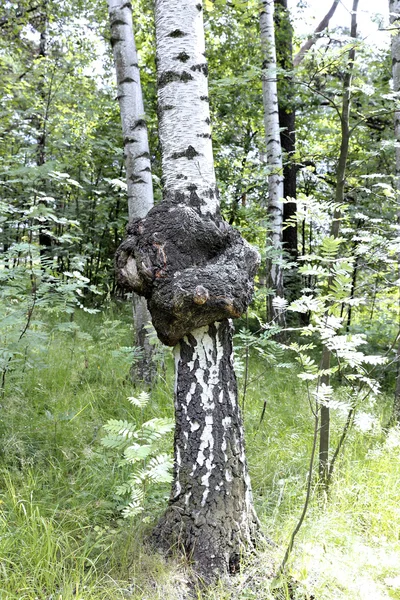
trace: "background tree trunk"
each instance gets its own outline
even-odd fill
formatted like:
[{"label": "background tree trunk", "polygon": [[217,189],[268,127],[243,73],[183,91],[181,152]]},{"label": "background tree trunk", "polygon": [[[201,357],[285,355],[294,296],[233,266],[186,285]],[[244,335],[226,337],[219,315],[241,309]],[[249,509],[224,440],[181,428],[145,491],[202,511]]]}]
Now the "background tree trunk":
[{"label": "background tree trunk", "polygon": [[[263,0],[261,4],[260,19],[260,32],[263,57],[263,74],[262,78],[264,113],[265,136],[267,155],[267,161],[270,172],[268,179],[268,204],[269,226],[270,230],[269,237],[275,256],[267,262],[267,285],[274,290],[276,296],[283,297],[284,291],[283,287],[282,248],[283,206],[282,199],[284,195],[283,180],[282,151],[280,137],[277,86],[277,72],[274,27],[274,0]],[[285,321],[284,312],[273,307],[273,295],[269,294],[267,305],[268,319],[272,319],[283,326]]]},{"label": "background tree trunk", "polygon": [[[150,156],[146,123],[136,48],[132,23],[132,5],[122,0],[108,0],[108,4],[112,46],[117,77],[118,95],[122,125],[126,171],[129,220],[144,218],[154,204]],[[153,360],[153,348],[150,343],[146,327],[151,321],[145,298],[134,294],[133,307],[135,330],[135,346],[141,350],[141,356],[132,366],[131,372],[133,381],[144,381],[149,384],[152,379],[154,367]]]},{"label": "background tree trunk", "polygon": [[[343,95],[341,119],[341,143],[336,175],[336,183],[335,202],[337,207],[334,213],[330,235],[335,238],[339,237],[340,221],[342,214],[339,206],[344,203],[345,178],[350,137],[350,129],[349,124],[350,116],[351,94],[351,86],[355,55],[355,48],[351,47],[348,55],[347,70],[344,77],[343,84]],[[329,406],[322,405],[320,417],[319,462],[319,475],[322,486],[327,487],[329,479],[329,456],[330,434],[330,411]],[[353,0],[351,19],[351,37],[355,39],[357,36],[357,16],[358,0]],[[320,370],[328,370],[330,366],[331,352],[327,347],[323,347]],[[320,379],[321,384],[329,385],[330,381],[330,374],[323,374]],[[333,278],[329,278],[328,287],[332,286]]]},{"label": "background tree trunk", "polygon": [[[293,159],[295,150],[296,132],[295,90],[292,73],[293,69],[293,49],[292,45],[293,29],[287,4],[287,0],[275,0],[275,29],[277,64],[283,72],[278,75],[277,82],[281,146],[284,153],[283,170],[283,194],[285,199],[289,198],[296,199],[297,191],[297,167]],[[289,253],[291,259],[296,260],[298,255],[297,224],[283,229],[282,235],[283,249]],[[296,202],[288,202],[283,204],[283,224],[287,223],[296,213],[297,207]]]}]

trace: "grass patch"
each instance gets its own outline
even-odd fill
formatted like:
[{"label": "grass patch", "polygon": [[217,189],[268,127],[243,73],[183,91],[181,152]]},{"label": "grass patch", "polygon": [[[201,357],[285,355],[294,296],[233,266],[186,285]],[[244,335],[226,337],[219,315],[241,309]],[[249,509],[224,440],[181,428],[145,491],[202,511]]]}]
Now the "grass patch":
[{"label": "grass patch", "polygon": [[[133,521],[122,519],[114,491],[128,474],[113,455],[101,446],[102,427],[109,418],[136,420],[173,415],[173,360],[167,355],[166,368],[151,392],[151,401],[142,414],[126,400],[136,392],[128,376],[133,351],[130,309],[111,307],[96,315],[77,314],[75,325],[64,329],[55,323],[48,324],[49,340],[37,366],[9,374],[2,402],[0,428],[0,598],[8,599],[98,600],[124,598],[153,600],[183,598],[189,567],[179,560],[166,562],[163,556],[151,553],[145,543],[146,536],[168,500],[168,486],[161,486],[149,497],[144,516]],[[288,567],[299,584],[298,597],[314,596],[318,600],[399,598],[400,528],[400,435],[397,430],[385,431],[380,424],[386,422],[390,398],[382,397],[372,409],[376,424],[368,434],[354,428],[338,464],[329,498],[319,499],[315,495]],[[261,549],[257,556],[249,557],[247,566],[237,577],[222,581],[207,593],[198,591],[198,598],[210,600],[289,597],[284,588],[273,596],[270,587],[271,563],[279,564],[291,532],[299,516],[304,498],[313,424],[304,383],[297,378],[296,368],[269,368],[252,355],[245,413],[247,451],[256,505],[265,534],[279,545],[275,548]],[[345,417],[338,415],[333,422],[333,445],[338,438]],[[166,442],[165,451],[172,448],[172,435]],[[265,418],[259,423],[265,401]]]}]

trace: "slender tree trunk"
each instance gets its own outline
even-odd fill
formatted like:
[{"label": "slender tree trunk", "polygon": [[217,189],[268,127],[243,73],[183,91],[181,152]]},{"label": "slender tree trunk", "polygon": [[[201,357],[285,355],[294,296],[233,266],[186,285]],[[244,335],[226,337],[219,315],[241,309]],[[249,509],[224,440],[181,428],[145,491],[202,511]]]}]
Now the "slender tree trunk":
[{"label": "slender tree trunk", "polygon": [[[47,125],[48,116],[51,92],[51,88],[46,92],[46,80],[43,72],[41,84],[39,85],[38,94],[41,100],[42,104],[43,115],[37,117],[36,122],[37,135],[36,154],[36,163],[38,167],[43,166],[46,162]],[[38,60],[44,60],[47,55],[47,28],[48,24],[47,5],[47,0],[43,0],[41,4],[39,19],[39,24],[38,28],[40,33],[38,53]],[[40,257],[44,257],[49,255],[51,249],[52,241],[51,237],[44,228],[39,228]],[[43,179],[42,183],[45,188],[46,183]]]},{"label": "slender tree trunk", "polygon": [[[204,577],[209,580],[217,573],[236,570],[242,550],[252,544],[258,522],[253,508],[251,488],[245,456],[242,423],[238,404],[236,382],[232,359],[232,327],[229,321],[223,320],[192,331],[182,339],[175,349],[176,370],[175,401],[176,426],[174,479],[169,507],[154,531],[153,538],[157,545],[167,551],[174,547],[184,550]],[[214,169],[211,137],[202,9],[198,0],[155,0],[156,24],[159,122],[164,188],[164,202],[171,206],[180,206],[201,216],[205,224],[219,218],[219,206]],[[194,301],[207,303],[205,287],[199,286],[195,289],[204,296]]]},{"label": "slender tree trunk", "polygon": [[340,0],[334,0],[329,10],[316,28],[312,36],[310,36],[300,49],[296,55],[294,59],[293,63],[295,67],[299,65],[303,59],[306,54],[317,41],[320,33],[321,33],[328,27],[330,20],[335,12]]},{"label": "slender tree trunk", "polygon": [[[123,136],[128,198],[128,213],[131,220],[145,217],[154,204],[149,147],[138,61],[132,23],[132,5],[124,0],[107,0],[108,4],[112,46],[117,77],[118,95],[121,117]],[[133,303],[133,308],[136,337],[135,344],[141,351],[141,357],[132,366],[132,380],[144,381],[151,384],[153,373],[153,349],[150,343],[146,327],[151,321],[145,298],[134,294]]]},{"label": "slender tree trunk", "polygon": [[[268,278],[267,285],[274,290],[276,296],[283,297],[284,293],[283,284],[283,273],[281,262],[283,257],[282,246],[283,204],[282,200],[284,195],[283,182],[282,150],[280,136],[277,85],[277,73],[274,27],[274,0],[262,0],[260,15],[260,33],[263,58],[263,74],[262,79],[266,149],[267,149],[267,161],[270,171],[268,179],[268,209],[270,234],[269,240],[274,252],[274,257],[267,262]],[[273,296],[271,293],[268,297],[268,318],[273,319],[281,325],[285,323],[284,312],[273,307]]]},{"label": "slender tree trunk", "polygon": [[[350,135],[349,121],[350,117],[351,93],[351,86],[355,55],[355,48],[353,47],[349,52],[346,72],[343,83],[343,95],[341,119],[341,143],[338,163],[336,175],[336,186],[335,201],[337,206],[333,218],[330,235],[336,238],[339,236],[341,213],[340,205],[344,204],[344,197],[345,179],[349,145]],[[325,488],[328,484],[329,476],[329,456],[330,434],[330,410],[328,406],[321,406],[320,425],[319,456],[319,475],[321,483]],[[353,0],[351,20],[351,37],[355,39],[357,36],[357,16],[358,0]],[[321,369],[326,370],[330,369],[331,351],[324,346],[321,361]],[[329,373],[321,376],[321,384],[329,385],[330,379]],[[333,284],[333,278],[328,281],[328,288]]]},{"label": "slender tree trunk", "polygon": [[[396,111],[394,117],[394,130],[396,145],[395,181],[397,192],[397,221],[400,226],[400,111]],[[400,92],[400,29],[396,29],[392,36],[391,46],[392,60],[393,88],[395,92]],[[400,422],[400,342],[396,353],[398,359],[397,374],[395,388],[393,412],[393,416],[396,422]],[[390,23],[396,27],[400,28],[400,0],[389,0]],[[398,260],[398,269],[400,274],[400,254]],[[400,314],[400,299],[399,301],[399,316]]]},{"label": "slender tree trunk", "polygon": [[[295,200],[297,193],[297,167],[293,159],[296,139],[295,132],[296,123],[295,100],[295,91],[292,73],[293,69],[293,49],[292,45],[293,29],[290,19],[290,14],[288,9],[287,0],[275,0],[275,23],[277,63],[284,72],[278,76],[277,85],[278,90],[279,120],[281,132],[281,145],[284,153],[283,172],[283,194],[285,199],[290,198]],[[296,261],[298,254],[298,238],[297,225],[283,228],[282,236],[283,248]],[[297,208],[296,202],[286,202],[283,206],[283,223],[286,223],[295,216]]]}]

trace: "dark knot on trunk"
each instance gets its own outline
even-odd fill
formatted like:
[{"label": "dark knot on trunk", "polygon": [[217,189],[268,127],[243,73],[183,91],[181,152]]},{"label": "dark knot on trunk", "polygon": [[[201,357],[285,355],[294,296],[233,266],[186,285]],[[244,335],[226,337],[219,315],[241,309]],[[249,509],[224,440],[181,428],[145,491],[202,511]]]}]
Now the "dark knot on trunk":
[{"label": "dark knot on trunk", "polygon": [[252,298],[254,277],[257,271],[260,260],[258,252],[244,240],[238,232],[220,218],[200,215],[194,208],[164,201],[152,209],[144,219],[132,221],[127,228],[127,236],[116,252],[116,266],[118,281],[123,287],[146,297],[154,326],[161,341],[167,345],[174,346],[186,335],[195,329],[227,318],[238,317],[245,312]]}]

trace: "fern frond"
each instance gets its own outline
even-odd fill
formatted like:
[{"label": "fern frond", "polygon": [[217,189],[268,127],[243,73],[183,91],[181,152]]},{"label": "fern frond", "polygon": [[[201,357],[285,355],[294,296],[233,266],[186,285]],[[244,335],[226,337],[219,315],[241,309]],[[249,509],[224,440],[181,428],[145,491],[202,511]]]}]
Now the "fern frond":
[{"label": "fern frond", "polygon": [[143,445],[135,443],[125,449],[124,454],[125,458],[129,463],[133,464],[148,457],[154,450],[153,445]]},{"label": "fern frond", "polygon": [[150,397],[150,396],[147,392],[143,391],[138,395],[140,396],[136,397],[130,397],[129,396],[128,401],[135,406],[142,409],[146,407],[149,401]]},{"label": "fern frond", "polygon": [[136,426],[132,423],[127,421],[121,420],[110,419],[104,426],[107,431],[115,436],[120,436],[124,439],[128,439],[132,437],[136,430]]}]

